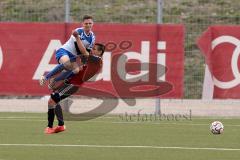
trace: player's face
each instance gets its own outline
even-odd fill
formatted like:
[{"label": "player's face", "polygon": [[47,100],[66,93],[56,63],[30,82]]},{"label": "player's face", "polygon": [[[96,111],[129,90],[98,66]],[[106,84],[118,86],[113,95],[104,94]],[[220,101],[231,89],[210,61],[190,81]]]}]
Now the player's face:
[{"label": "player's face", "polygon": [[93,20],[91,19],[85,19],[82,24],[85,32],[87,32],[91,31],[91,29],[93,25]]},{"label": "player's face", "polygon": [[97,46],[95,44],[92,50],[92,54],[97,56],[101,57],[101,51],[99,51],[97,50]]}]

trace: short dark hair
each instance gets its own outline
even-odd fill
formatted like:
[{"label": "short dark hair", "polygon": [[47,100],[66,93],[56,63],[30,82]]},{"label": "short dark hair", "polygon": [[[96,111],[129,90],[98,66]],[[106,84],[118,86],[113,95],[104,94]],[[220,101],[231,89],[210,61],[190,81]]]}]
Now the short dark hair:
[{"label": "short dark hair", "polygon": [[97,50],[100,51],[101,51],[101,57],[105,51],[105,45],[104,45],[100,43],[95,43],[95,46],[97,46]]},{"label": "short dark hair", "polygon": [[87,19],[92,19],[93,21],[93,17],[89,15],[84,15],[82,19],[83,21]]}]

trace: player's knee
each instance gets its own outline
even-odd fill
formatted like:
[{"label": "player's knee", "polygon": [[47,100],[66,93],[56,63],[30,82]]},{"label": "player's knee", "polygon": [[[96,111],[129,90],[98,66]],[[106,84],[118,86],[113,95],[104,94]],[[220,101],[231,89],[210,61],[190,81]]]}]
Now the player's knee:
[{"label": "player's knee", "polygon": [[72,69],[72,65],[70,61],[70,58],[66,55],[65,55],[61,57],[59,61],[60,63],[64,65],[65,68],[71,70]]},{"label": "player's knee", "polygon": [[56,105],[56,103],[51,97],[48,101],[48,105],[52,106],[55,105]]},{"label": "player's knee", "polygon": [[59,94],[60,93],[52,93],[51,96],[50,100],[54,102],[56,105],[61,99],[61,98]]},{"label": "player's knee", "polygon": [[72,68],[72,65],[70,61],[69,61],[65,63],[64,62],[64,67],[69,70],[73,69]]}]

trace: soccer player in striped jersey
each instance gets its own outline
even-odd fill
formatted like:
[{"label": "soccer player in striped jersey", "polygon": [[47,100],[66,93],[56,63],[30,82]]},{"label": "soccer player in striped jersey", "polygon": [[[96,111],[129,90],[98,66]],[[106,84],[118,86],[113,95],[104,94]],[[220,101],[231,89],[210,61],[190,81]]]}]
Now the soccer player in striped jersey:
[{"label": "soccer player in striped jersey", "polygon": [[[98,73],[102,66],[102,56],[105,50],[105,46],[99,43],[96,43],[93,47],[93,48],[90,54],[83,45],[81,40],[77,36],[77,35],[76,31],[73,31],[73,34],[76,38],[77,45],[78,45],[81,52],[86,58],[87,59],[86,63],[80,71],[80,72],[69,79],[68,80],[66,84],[66,82],[51,94],[51,97],[48,102],[48,125],[44,132],[47,134],[51,134],[60,132],[65,131],[66,128],[64,124],[62,109],[59,103],[62,100],[77,92],[77,91],[81,85],[92,77],[97,73]],[[53,125],[55,114],[56,116],[58,121],[58,125],[57,127],[53,127]]]},{"label": "soccer player in striped jersey", "polygon": [[[51,71],[47,74],[46,75],[41,77],[39,81],[40,85],[44,85],[46,81],[47,80],[48,80],[57,73],[65,69],[68,72],[64,72],[57,77],[53,79],[51,79],[53,84],[55,80],[56,81],[59,81],[72,77],[73,75],[78,73],[80,69],[79,65],[76,62],[76,57],[80,54],[80,50],[78,47],[76,40],[76,36],[71,35],[69,39],[61,48],[56,51],[56,59],[59,64]],[[93,21],[93,17],[91,16],[86,15],[83,17],[82,26],[84,27],[75,29],[76,32],[75,32],[82,42],[82,43],[89,53],[92,49],[95,42],[95,36],[93,32],[92,31]]]}]

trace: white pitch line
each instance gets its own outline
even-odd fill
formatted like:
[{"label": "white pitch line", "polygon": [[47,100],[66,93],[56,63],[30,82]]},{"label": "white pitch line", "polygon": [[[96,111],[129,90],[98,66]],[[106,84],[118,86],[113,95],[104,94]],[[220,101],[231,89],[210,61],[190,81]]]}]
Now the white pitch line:
[{"label": "white pitch line", "polygon": [[86,145],[62,144],[0,144],[0,146],[13,146],[30,147],[77,147],[94,148],[136,148],[153,149],[171,149],[188,150],[205,150],[222,151],[240,151],[240,148],[208,148],[190,147],[180,147],[156,146],[131,146],[113,145]]},{"label": "white pitch line", "polygon": [[[208,126],[211,124],[201,123],[182,123],[181,121],[178,123],[179,122],[169,123],[162,121],[164,122],[144,122],[138,121],[140,122],[135,121],[137,122],[112,122],[110,123],[123,124],[129,124],[127,123],[132,124],[145,124],[160,125],[176,125],[191,126]],[[237,125],[231,124],[227,124],[223,126],[237,127],[240,127],[240,125],[235,124]]]},{"label": "white pitch line", "polygon": [[13,116],[9,117],[0,117],[2,119],[38,119],[43,117],[22,117],[16,116]]},{"label": "white pitch line", "polygon": [[23,118],[16,119],[10,118],[12,119],[4,119],[0,118],[0,121],[28,121],[37,122],[41,121],[45,121],[47,120],[39,119],[21,119]]},{"label": "white pitch line", "polygon": [[[157,122],[143,121],[111,121],[93,120],[89,120],[87,121],[82,121],[80,122],[88,123],[104,123],[121,124],[135,124],[156,125],[175,125],[192,126],[208,126],[211,124],[197,123],[183,123],[180,121],[181,123],[176,122],[168,123],[164,121]],[[33,121],[33,122],[40,121],[44,122],[47,120],[41,119],[43,117],[0,117],[0,121]],[[240,125],[234,124],[227,124],[223,126],[234,127],[240,127]],[[72,121],[74,122],[78,122],[80,121]]]}]

